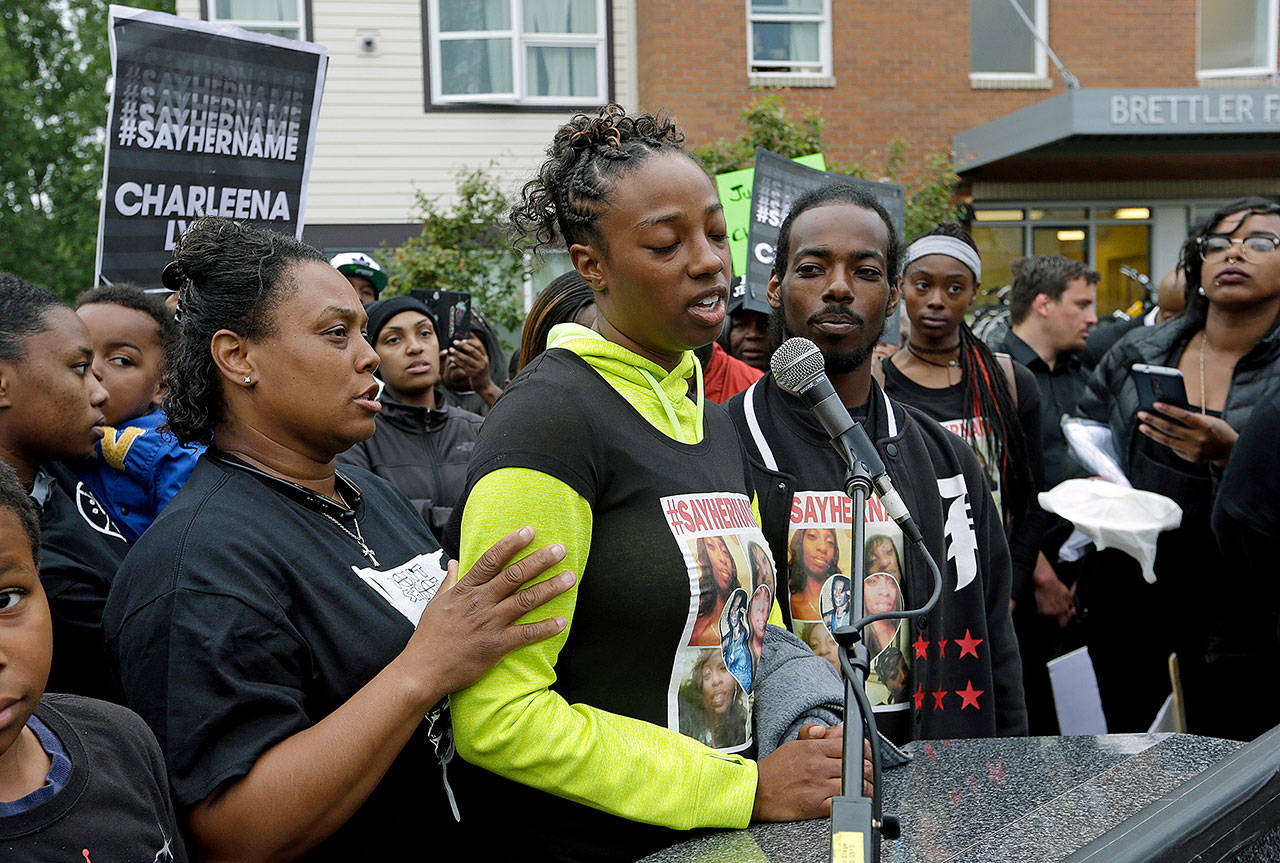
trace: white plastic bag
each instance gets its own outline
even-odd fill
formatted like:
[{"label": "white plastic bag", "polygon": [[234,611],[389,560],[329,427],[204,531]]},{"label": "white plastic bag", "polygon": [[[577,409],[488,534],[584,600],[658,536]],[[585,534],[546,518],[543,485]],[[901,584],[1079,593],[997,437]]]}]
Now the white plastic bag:
[{"label": "white plastic bag", "polygon": [[1055,513],[1071,522],[1100,549],[1115,548],[1133,557],[1141,566],[1144,579],[1149,583],[1155,583],[1154,563],[1159,533],[1180,526],[1182,510],[1174,501],[1165,496],[1099,480],[1071,479],[1038,496],[1040,504],[1046,511]]}]

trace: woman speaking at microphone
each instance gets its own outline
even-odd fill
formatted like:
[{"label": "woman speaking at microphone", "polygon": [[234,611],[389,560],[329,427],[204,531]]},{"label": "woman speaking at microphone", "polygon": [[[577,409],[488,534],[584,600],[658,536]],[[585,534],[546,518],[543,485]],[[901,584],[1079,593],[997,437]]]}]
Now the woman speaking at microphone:
[{"label": "woman speaking at microphone", "polygon": [[[724,648],[719,639],[696,637],[703,590],[752,594],[750,544],[765,545],[751,512],[752,490],[738,436],[724,411],[704,402],[701,371],[691,351],[714,340],[723,326],[731,266],[724,216],[712,182],[681,145],[682,135],[661,117],[629,116],[613,105],[596,117],[578,115],[558,130],[536,178],[526,185],[512,222],[544,245],[561,236],[577,271],[595,291],[597,318],[592,328],[567,323],[550,330],[549,349],[528,364],[499,401],[481,431],[470,465],[460,544],[464,567],[513,526],[531,519],[540,543],[563,543],[566,567],[581,574],[578,585],[547,606],[570,622],[565,634],[513,652],[480,681],[452,698],[458,752],[489,772],[471,771],[460,805],[484,806],[520,844],[508,849],[514,859],[531,850],[558,860],[634,859],[687,837],[670,828],[745,827],[750,821],[813,818],[826,813],[840,785],[840,732],[809,725],[775,750],[753,727],[750,708],[736,715],[739,727],[731,730],[715,717],[681,715],[704,708],[705,699],[679,698],[681,684]],[[735,697],[748,705],[768,674],[769,646],[759,675],[743,662],[734,678]],[[697,550],[712,545],[729,556],[721,570],[736,584],[708,584]],[[717,750],[680,730],[716,725]],[[807,662],[821,663],[798,643],[794,645]]]}]

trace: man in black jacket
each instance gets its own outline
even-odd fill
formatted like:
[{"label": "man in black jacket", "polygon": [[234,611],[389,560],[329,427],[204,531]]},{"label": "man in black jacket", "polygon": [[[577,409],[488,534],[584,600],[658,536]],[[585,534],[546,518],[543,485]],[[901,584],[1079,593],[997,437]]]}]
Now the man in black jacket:
[{"label": "man in black jacket", "polygon": [[[929,551],[943,571],[942,598],[926,619],[868,628],[865,636],[874,656],[867,687],[882,731],[895,740],[1025,734],[1027,726],[1018,650],[1009,613],[1010,561],[1002,526],[980,464],[969,446],[935,422],[887,398],[872,379],[869,359],[885,321],[896,305],[900,243],[884,209],[876,201],[852,186],[835,184],[799,197],[781,228],[774,271],[768,287],[775,336],[805,335],[821,348],[831,382],[853,416],[862,420],[924,535]],[[813,414],[768,376],[727,404],[749,452],[762,522],[780,574],[787,574],[792,627],[812,641],[832,579],[867,575],[867,605],[871,610],[920,606],[931,592],[932,578],[920,550],[907,544],[875,499],[866,505],[866,573],[850,572],[851,534],[850,506],[842,491],[845,468]],[[893,680],[879,680],[876,659],[896,649],[905,662],[894,665]]]}]

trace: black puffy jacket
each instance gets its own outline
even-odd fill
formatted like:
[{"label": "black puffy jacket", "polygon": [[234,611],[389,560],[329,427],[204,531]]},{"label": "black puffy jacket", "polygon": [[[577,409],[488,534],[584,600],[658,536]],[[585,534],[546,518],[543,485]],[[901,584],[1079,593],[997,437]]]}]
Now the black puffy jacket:
[{"label": "black puffy jacket", "polygon": [[444,536],[444,528],[465,485],[467,464],[484,418],[452,406],[431,409],[403,404],[393,400],[384,392],[381,411],[377,414],[375,435],[336,457],[337,463],[361,467],[389,481],[408,498],[438,539]]},{"label": "black puffy jacket", "polygon": [[[1152,327],[1141,327],[1130,332],[1106,353],[1088,382],[1076,414],[1111,426],[1122,468],[1131,478],[1137,440],[1139,397],[1129,369],[1136,363],[1175,366],[1192,338],[1203,326],[1203,320],[1182,315]],[[1255,405],[1259,404],[1270,389],[1280,382],[1280,317],[1269,330],[1237,364],[1234,370],[1222,418],[1237,432],[1247,423]],[[1198,395],[1188,392],[1188,398],[1194,401]]]}]

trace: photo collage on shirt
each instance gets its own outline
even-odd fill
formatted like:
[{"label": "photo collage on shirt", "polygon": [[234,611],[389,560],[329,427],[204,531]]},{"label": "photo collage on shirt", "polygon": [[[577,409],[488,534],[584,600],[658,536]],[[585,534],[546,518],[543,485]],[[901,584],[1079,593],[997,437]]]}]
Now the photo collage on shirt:
[{"label": "photo collage on shirt", "polygon": [[668,691],[668,726],[715,749],[734,753],[751,746],[754,680],[759,664],[765,629],[774,602],[776,581],[771,555],[752,513],[750,500],[742,494],[714,493],[665,497],[661,502],[669,525],[686,562],[690,589],[690,612],[676,654]]},{"label": "photo collage on shirt", "polygon": [[[794,632],[818,654],[839,669],[837,647],[831,632],[854,621],[850,606],[853,594],[852,500],[842,492],[801,492],[793,495],[788,536],[788,569],[786,575]],[[873,497],[866,502],[864,541],[864,606],[867,613],[904,610],[903,579],[903,537],[900,529]],[[909,626],[901,619],[891,619],[869,623],[862,633],[870,654],[870,671],[865,688],[877,712],[909,709],[911,660]]]}]

